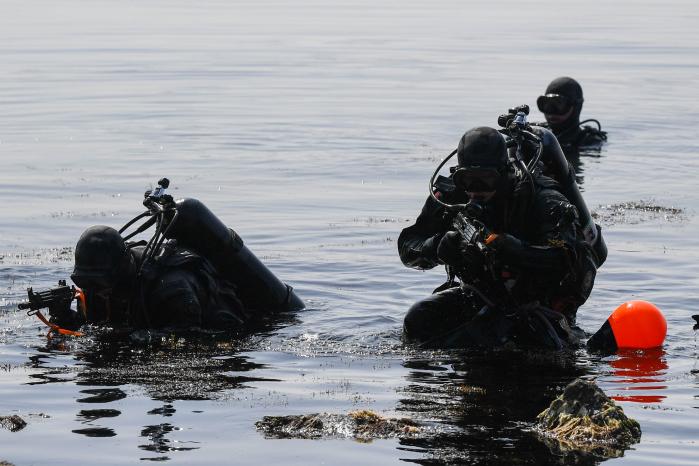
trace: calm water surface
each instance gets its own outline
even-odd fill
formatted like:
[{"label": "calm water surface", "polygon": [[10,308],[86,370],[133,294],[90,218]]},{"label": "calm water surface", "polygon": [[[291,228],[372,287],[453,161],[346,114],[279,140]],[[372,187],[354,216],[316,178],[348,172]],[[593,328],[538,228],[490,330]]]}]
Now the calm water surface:
[{"label": "calm water surface", "polygon": [[[556,464],[571,462],[528,432],[534,418],[567,383],[579,376],[592,377],[643,426],[642,442],[607,464],[696,464],[699,459],[699,374],[697,343],[690,316],[699,312],[698,165],[699,9],[693,1],[549,2],[325,2],[163,1],[143,2],[6,0],[0,3],[0,158],[0,306],[0,415],[19,414],[29,422],[22,432],[0,431],[0,458],[18,464],[123,464],[162,459],[172,464],[395,464],[399,463]],[[561,355],[422,353],[401,345],[400,328],[406,309],[443,281],[443,271],[419,272],[402,267],[396,252],[396,236],[420,212],[430,172],[470,126],[495,125],[497,115],[513,105],[533,102],[552,78],[570,74],[583,84],[586,100],[583,117],[598,117],[611,138],[600,154],[581,158],[580,172],[587,201],[604,227],[610,252],[591,297],[579,313],[579,324],[594,332],[618,304],[630,299],[647,299],[662,308],[668,321],[668,339],[662,351],[600,358],[585,354]],[[73,243],[85,227],[100,223],[119,226],[139,212],[142,192],[161,176],[170,177],[174,194],[199,198],[232,227],[276,273],[296,288],[310,308],[242,342],[209,338],[133,346],[101,334],[57,344],[46,342],[43,325],[15,309],[27,286],[48,287],[70,274]],[[253,426],[262,416],[322,412],[340,413],[362,408],[422,420],[435,428],[422,438],[364,443],[341,439],[319,441],[266,439]],[[480,395],[458,392],[463,384],[482,388]]]}]

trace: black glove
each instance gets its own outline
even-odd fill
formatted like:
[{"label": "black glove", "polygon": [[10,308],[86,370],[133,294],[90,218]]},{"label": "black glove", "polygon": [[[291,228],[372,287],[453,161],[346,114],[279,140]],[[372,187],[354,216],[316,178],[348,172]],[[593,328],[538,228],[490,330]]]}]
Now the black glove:
[{"label": "black glove", "polygon": [[486,264],[486,258],[481,250],[475,244],[465,244],[461,251],[462,257],[463,265],[473,277],[477,277],[484,268]]},{"label": "black glove", "polygon": [[461,234],[455,231],[448,231],[442,238],[437,248],[437,256],[439,260],[448,265],[456,267],[463,265],[463,259],[461,250],[462,248],[463,238]]},{"label": "black glove", "polygon": [[71,315],[73,312],[70,306],[71,301],[63,301],[61,302],[55,303],[49,306],[48,309],[49,315],[54,319],[62,320]]},{"label": "black glove", "polygon": [[66,329],[73,330],[77,330],[84,322],[83,316],[77,311],[70,308],[70,301],[63,301],[65,302],[55,304],[49,307],[48,310],[50,317],[50,321]]},{"label": "black glove", "polygon": [[438,256],[441,261],[450,266],[461,269],[462,277],[467,280],[471,280],[481,277],[487,260],[484,254],[475,244],[471,244],[465,241],[460,233],[454,231],[450,231],[445,234],[440,243],[438,249]]},{"label": "black glove", "polygon": [[422,246],[421,255],[428,260],[432,262],[437,262],[438,258],[437,252],[440,241],[443,237],[441,234],[437,234],[424,241]]},{"label": "black glove", "polygon": [[491,242],[489,243],[489,247],[496,251],[502,258],[510,258],[519,254],[520,254],[524,246],[521,240],[509,234],[503,233],[505,234],[498,234],[496,238]]}]

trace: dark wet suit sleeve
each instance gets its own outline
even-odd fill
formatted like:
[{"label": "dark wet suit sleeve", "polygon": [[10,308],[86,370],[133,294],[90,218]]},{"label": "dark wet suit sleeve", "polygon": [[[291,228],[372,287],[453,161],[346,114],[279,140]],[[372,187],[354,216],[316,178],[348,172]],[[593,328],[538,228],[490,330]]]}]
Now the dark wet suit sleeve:
[{"label": "dark wet suit sleeve", "polygon": [[558,192],[550,189],[546,189],[539,192],[535,200],[532,212],[531,224],[536,226],[529,238],[522,239],[513,237],[505,238],[496,246],[500,258],[506,263],[525,271],[542,272],[555,277],[562,277],[571,271],[574,256],[576,237],[574,220],[577,214],[574,207]]},{"label": "dark wet suit sleeve", "polygon": [[446,232],[444,216],[445,209],[430,197],[425,202],[422,210],[415,223],[402,231],[398,239],[398,249],[401,260],[405,266],[420,269],[430,269],[440,264],[437,255],[437,248],[441,239]]}]

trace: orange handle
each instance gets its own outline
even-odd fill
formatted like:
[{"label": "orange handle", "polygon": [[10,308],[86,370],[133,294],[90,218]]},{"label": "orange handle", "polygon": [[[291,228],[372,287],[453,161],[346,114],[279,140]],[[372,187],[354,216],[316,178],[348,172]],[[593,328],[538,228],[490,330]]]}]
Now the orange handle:
[{"label": "orange handle", "polygon": [[[84,334],[80,332],[64,329],[59,326],[55,324],[50,322],[40,311],[37,311],[36,314],[39,319],[45,324],[51,328],[51,330],[63,335],[78,336],[83,336]],[[49,334],[50,336],[50,331]]]},{"label": "orange handle", "polygon": [[86,297],[84,292],[81,288],[77,287],[75,289],[75,297],[77,300],[77,305],[78,311],[82,313],[83,317],[87,320],[87,310]]},{"label": "orange handle", "polygon": [[489,245],[496,240],[497,240],[498,236],[499,235],[495,233],[491,233],[485,240],[485,244],[488,245]]}]

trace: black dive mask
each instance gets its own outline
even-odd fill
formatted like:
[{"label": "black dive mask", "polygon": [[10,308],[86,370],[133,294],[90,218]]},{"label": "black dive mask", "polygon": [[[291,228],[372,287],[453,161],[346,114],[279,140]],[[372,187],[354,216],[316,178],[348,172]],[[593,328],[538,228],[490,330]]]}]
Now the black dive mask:
[{"label": "black dive mask", "polygon": [[115,280],[110,276],[102,274],[96,274],[94,275],[71,275],[72,281],[80,288],[84,290],[96,292],[98,293],[103,291],[112,289],[114,286]]},{"label": "black dive mask", "polygon": [[130,265],[132,260],[131,254],[128,251],[113,268],[107,269],[100,267],[82,267],[71,274],[71,280],[81,289],[98,293],[114,289],[124,282],[125,277],[129,274]]},{"label": "black dive mask", "polygon": [[545,114],[556,115],[563,115],[570,111],[577,102],[564,95],[558,94],[546,94],[538,97],[537,100],[537,106],[540,111]]},{"label": "black dive mask", "polygon": [[467,192],[492,192],[498,190],[502,175],[501,171],[495,168],[483,167],[463,167],[458,169],[454,172],[453,179],[454,183],[458,189]]}]

